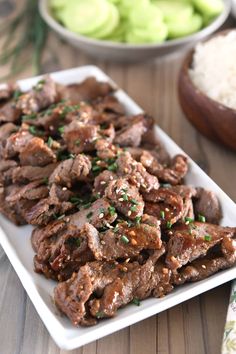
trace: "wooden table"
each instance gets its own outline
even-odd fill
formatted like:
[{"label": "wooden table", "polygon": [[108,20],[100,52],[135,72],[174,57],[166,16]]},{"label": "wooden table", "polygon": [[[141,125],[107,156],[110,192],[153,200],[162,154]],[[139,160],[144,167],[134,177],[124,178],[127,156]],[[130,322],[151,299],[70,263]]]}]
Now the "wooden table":
[{"label": "wooden table", "polygon": [[[43,72],[47,72],[74,67],[86,64],[93,64],[98,66],[114,79],[122,88],[148,112],[154,116],[158,124],[216,181],[231,198],[236,199],[236,191],[235,187],[236,171],[235,154],[206,140],[186,120],[180,109],[176,93],[176,87],[179,68],[184,53],[179,54],[150,63],[134,65],[113,64],[97,61],[86,56],[59,40],[55,35],[51,35],[47,47],[47,52],[44,59]],[[228,283],[160,314],[81,348],[70,352],[76,354],[176,354],[219,354],[229,297],[230,284]],[[16,274],[0,246],[0,353],[5,354],[64,354],[68,352],[59,349],[49,335],[22,286]],[[30,69],[15,78],[32,76]],[[0,69],[0,76],[4,70]]]}]

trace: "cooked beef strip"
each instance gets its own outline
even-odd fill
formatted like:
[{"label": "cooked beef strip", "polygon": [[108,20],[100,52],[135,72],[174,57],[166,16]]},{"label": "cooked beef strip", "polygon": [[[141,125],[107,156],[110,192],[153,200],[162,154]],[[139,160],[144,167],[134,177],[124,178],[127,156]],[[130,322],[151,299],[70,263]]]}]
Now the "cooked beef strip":
[{"label": "cooked beef strip", "polygon": [[34,136],[31,134],[26,130],[19,130],[18,132],[14,133],[7,138],[3,151],[3,156],[5,159],[12,158],[19,154],[25,147]]},{"label": "cooked beef strip", "polygon": [[118,178],[117,177],[116,174],[111,171],[106,170],[102,172],[94,179],[94,188],[93,192],[96,196],[97,194],[102,197],[104,195],[105,191],[106,188],[109,182],[114,180]]},{"label": "cooked beef strip", "polygon": [[44,240],[37,244],[37,254],[35,258],[35,270],[38,272],[42,272],[48,277],[56,279],[60,281],[70,278],[74,271],[78,271],[81,265],[83,265],[87,262],[94,260],[94,258],[87,246],[88,234],[98,231],[91,225],[86,223],[81,229],[72,224],[64,225],[64,227],[58,230],[56,234],[52,237],[47,236]]},{"label": "cooked beef strip", "polygon": [[202,188],[197,188],[196,200],[194,200],[194,211],[196,215],[201,215],[205,217],[207,222],[215,224],[219,224],[220,221],[222,217],[222,212],[219,201],[214,193],[211,191],[206,190]]},{"label": "cooked beef strip", "polygon": [[21,150],[19,156],[21,165],[24,166],[24,165],[39,166],[43,166],[56,162],[56,156],[53,152],[43,140],[43,139],[37,137],[33,137]]},{"label": "cooked beef strip", "polygon": [[[8,202],[6,200],[7,196],[14,192],[17,187],[13,185],[11,185],[4,187],[0,187],[0,212],[16,225],[22,225],[26,224],[26,222],[21,213],[22,208],[22,204],[21,206],[20,203],[15,203],[12,205]],[[33,203],[27,203],[28,205],[30,204],[31,205]]]},{"label": "cooked beef strip", "polygon": [[99,140],[95,142],[95,147],[97,151],[97,157],[98,157],[103,160],[108,159],[112,159],[117,158],[117,157],[122,151],[122,149],[112,144],[108,141],[104,139],[99,139]]},{"label": "cooked beef strip", "polygon": [[126,114],[125,113],[125,111],[124,107],[115,96],[111,95],[106,95],[106,96],[98,98],[92,102],[92,106],[93,106],[95,112],[97,112],[96,116],[98,124],[102,122],[103,123],[108,120],[110,121],[117,118],[117,116]]},{"label": "cooked beef strip", "polygon": [[39,112],[40,110],[49,106],[57,101],[57,96],[58,96],[55,83],[50,76],[46,76],[41,80],[28,92],[21,95],[18,100],[16,106],[19,109],[23,112],[23,114],[27,115]]},{"label": "cooked beef strip", "polygon": [[98,132],[98,126],[86,124],[77,121],[73,121],[68,125],[65,128],[63,135],[62,135],[65,142],[67,146],[69,151],[77,154],[83,152],[91,151],[95,149],[95,142],[98,138],[100,136]]},{"label": "cooked beef strip", "polygon": [[141,114],[136,116],[131,119],[132,118],[127,118],[126,125],[121,128],[116,134],[116,136],[114,140],[115,143],[120,145],[121,146],[130,146],[137,147],[139,146],[141,142],[142,136],[147,130],[147,125],[145,121],[145,116]]},{"label": "cooked beef strip", "polygon": [[53,163],[43,167],[35,166],[23,166],[15,167],[13,170],[12,177],[13,183],[26,183],[40,179],[45,179],[45,183],[47,181],[49,177],[58,165],[57,163]]},{"label": "cooked beef strip", "polygon": [[175,185],[180,183],[187,173],[188,169],[188,165],[186,156],[181,155],[177,155],[173,158],[171,163],[169,167],[165,167],[154,158],[152,154],[147,151],[144,151],[140,159],[141,162],[148,172],[158,177],[161,181]]},{"label": "cooked beef strip", "polygon": [[15,187],[12,193],[11,193],[6,197],[6,201],[13,205],[18,201],[22,199],[33,200],[39,200],[39,199],[47,197],[49,193],[48,187],[44,185],[42,185],[42,181],[40,179],[39,181],[35,181],[23,186],[15,186]]},{"label": "cooked beef strip", "polygon": [[13,160],[1,160],[0,163],[0,186],[4,186],[8,185],[12,183],[13,175],[14,171],[17,167],[17,162]]},{"label": "cooked beef strip", "polygon": [[193,222],[186,225],[186,223],[176,226],[169,232],[170,238],[168,242],[167,250],[166,263],[171,269],[176,269],[196,259],[205,255],[210,248],[211,248],[222,241],[223,237],[227,237],[231,238],[236,235],[236,228],[224,227],[212,224],[196,222]]},{"label": "cooked beef strip", "polygon": [[71,158],[64,161],[59,164],[51,175],[49,179],[49,184],[55,183],[69,188],[76,182],[85,180],[88,175],[91,168],[91,163],[88,157],[84,155],[79,154],[75,158]]},{"label": "cooked beef strip", "polygon": [[159,183],[157,177],[152,175],[147,172],[144,166],[140,163],[134,160],[128,152],[123,152],[125,153],[121,153],[116,162],[118,167],[117,173],[118,175],[123,176],[129,180],[129,182],[133,184],[143,192],[149,192],[152,190],[158,189],[159,187]]},{"label": "cooked beef strip", "polygon": [[17,108],[16,104],[14,100],[11,100],[6,103],[0,106],[0,121],[1,123],[5,122],[9,122],[16,123],[19,119],[21,114],[21,110]]},{"label": "cooked beef strip", "polygon": [[228,268],[232,266],[236,263],[236,241],[227,237],[223,237],[221,244],[222,254],[215,256],[214,254],[195,260],[191,264],[181,268],[179,272],[173,274],[172,279],[173,284],[178,285],[188,282],[198,281],[204,279],[217,272],[224,269]]},{"label": "cooked beef strip", "polygon": [[136,187],[129,184],[128,181],[120,177],[119,179],[109,182],[105,190],[105,195],[117,209],[121,213],[132,220],[143,215],[144,203],[142,197],[139,193],[138,189]]},{"label": "cooked beef strip", "polygon": [[7,139],[12,133],[17,132],[17,131],[19,127],[16,125],[10,122],[8,123],[6,123],[1,126],[0,127],[0,140],[1,142]]},{"label": "cooked beef strip", "polygon": [[0,101],[4,101],[9,100],[12,96],[15,90],[17,90],[17,85],[9,83],[10,84],[5,84],[0,90]]},{"label": "cooked beef strip", "polygon": [[146,224],[141,224],[134,226],[128,227],[126,223],[121,223],[116,227],[115,232],[113,229],[100,233],[91,233],[88,237],[88,246],[91,250],[94,255],[95,259],[100,260],[108,260],[106,261],[115,260],[121,258],[132,258],[139,255],[140,251],[144,249],[149,250],[153,250],[160,249],[162,244],[161,239],[160,228]]},{"label": "cooked beef strip", "polygon": [[183,217],[184,207],[183,200],[180,195],[179,195],[168,188],[160,188],[160,189],[143,194],[143,197],[146,201],[144,210],[146,214],[152,215],[158,218],[161,222],[163,227],[169,227],[173,225]]},{"label": "cooked beef strip", "polygon": [[113,88],[109,84],[105,82],[101,82],[97,81],[94,77],[89,77],[79,84],[73,84],[66,86],[61,87],[59,88],[60,94],[60,98],[63,99],[69,100],[74,104],[76,104],[81,101],[89,101],[102,97],[106,96],[113,91]]}]

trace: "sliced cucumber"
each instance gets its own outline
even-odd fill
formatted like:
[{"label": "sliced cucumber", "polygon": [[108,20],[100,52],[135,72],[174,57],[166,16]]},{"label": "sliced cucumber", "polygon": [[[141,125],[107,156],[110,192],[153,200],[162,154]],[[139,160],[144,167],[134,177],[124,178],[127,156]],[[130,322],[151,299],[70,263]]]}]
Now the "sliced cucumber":
[{"label": "sliced cucumber", "polygon": [[170,22],[178,20],[185,21],[189,20],[189,18],[193,15],[194,9],[189,3],[181,1],[167,0],[164,0],[160,1],[156,1],[155,4],[162,12],[164,17],[165,22]]},{"label": "sliced cucumber", "polygon": [[145,6],[147,6],[150,4],[150,0],[120,0],[117,6],[119,6],[118,7],[121,17],[125,18],[129,17],[130,13],[135,9]]},{"label": "sliced cucumber", "polygon": [[141,6],[136,8],[130,13],[129,20],[130,23],[133,28],[147,28],[147,26],[154,24],[159,24],[163,22],[163,17],[162,13],[155,5],[151,4],[147,5],[145,5],[141,7]]},{"label": "sliced cucumber", "polygon": [[173,39],[183,37],[189,35],[198,31],[201,29],[203,22],[202,17],[198,14],[194,14],[189,20],[184,22],[182,21],[178,21],[172,22],[167,24],[168,28],[168,38]]},{"label": "sliced cucumber", "polygon": [[105,23],[99,28],[94,32],[89,35],[94,38],[101,39],[106,37],[110,35],[118,25],[119,23],[120,18],[118,10],[115,5],[114,5],[111,3],[108,4],[110,9],[109,12],[109,14],[107,22]]},{"label": "sliced cucumber", "polygon": [[113,31],[112,33],[104,38],[106,40],[118,42],[123,42],[125,41],[125,37],[128,26],[128,25],[127,21],[121,20],[118,25]]},{"label": "sliced cucumber", "polygon": [[208,16],[210,17],[219,15],[223,10],[224,9],[224,5],[222,0],[192,0],[193,3],[197,10],[204,15]]},{"label": "sliced cucumber", "polygon": [[168,32],[167,26],[163,23],[159,22],[161,23],[155,25],[155,26],[145,28],[147,29],[134,28],[129,31],[126,35],[126,41],[129,43],[137,44],[154,43],[161,43],[167,38]]},{"label": "sliced cucumber", "polygon": [[70,1],[61,14],[61,19],[64,23],[66,27],[72,31],[82,34],[88,35],[95,32],[96,30],[100,28],[108,21],[109,17],[109,13],[110,9],[109,4],[106,0],[73,0],[75,1],[70,0]]}]

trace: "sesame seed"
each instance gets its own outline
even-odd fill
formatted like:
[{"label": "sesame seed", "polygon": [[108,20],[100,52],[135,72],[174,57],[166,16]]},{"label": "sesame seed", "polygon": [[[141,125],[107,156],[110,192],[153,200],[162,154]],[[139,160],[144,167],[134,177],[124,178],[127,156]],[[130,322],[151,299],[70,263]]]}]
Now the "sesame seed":
[{"label": "sesame seed", "polygon": [[129,217],[132,213],[130,209],[127,213],[127,214]]},{"label": "sesame seed", "polygon": [[165,212],[166,210],[167,212],[171,210],[169,208],[165,208]]},{"label": "sesame seed", "polygon": [[67,187],[63,187],[62,190],[65,191],[67,190]]},{"label": "sesame seed", "polygon": [[105,245],[105,241],[103,240],[101,240],[101,244],[104,245]]},{"label": "sesame seed", "polygon": [[122,198],[117,199],[122,202],[123,201],[125,200]]},{"label": "sesame seed", "polygon": [[203,267],[201,268],[206,269],[206,266],[204,265],[201,266]]},{"label": "sesame seed", "polygon": [[168,274],[168,269],[167,268],[163,268],[162,270],[163,274]]},{"label": "sesame seed", "polygon": [[105,181],[101,181],[100,184],[103,185],[107,183]]},{"label": "sesame seed", "polygon": [[99,215],[99,219],[102,219],[104,217],[104,213],[100,213]]}]

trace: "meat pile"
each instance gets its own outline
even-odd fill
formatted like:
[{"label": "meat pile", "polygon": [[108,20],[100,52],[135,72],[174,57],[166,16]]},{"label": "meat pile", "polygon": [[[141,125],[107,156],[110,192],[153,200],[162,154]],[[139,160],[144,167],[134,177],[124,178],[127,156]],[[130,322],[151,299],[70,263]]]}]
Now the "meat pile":
[{"label": "meat pile", "polygon": [[133,116],[127,116],[123,106],[113,94],[112,87],[91,77],[79,84],[64,86],[55,83],[49,76],[45,76],[29,91],[23,94],[18,87],[9,86],[0,92],[0,200],[0,212],[17,225],[31,224],[35,226],[32,235],[32,245],[35,252],[34,263],[35,271],[59,282],[54,291],[55,303],[62,312],[67,315],[74,325],[93,325],[100,319],[114,316],[119,308],[131,302],[137,305],[146,297],[163,297],[179,284],[201,280],[222,269],[230,267],[236,263],[236,228],[218,226],[222,216],[218,198],[210,191],[185,185],[184,179],[188,171],[188,162],[186,156],[178,155],[171,158],[154,134],[152,118],[144,113]]}]

